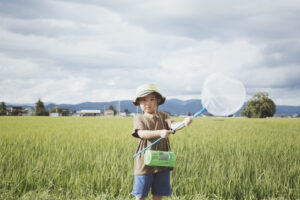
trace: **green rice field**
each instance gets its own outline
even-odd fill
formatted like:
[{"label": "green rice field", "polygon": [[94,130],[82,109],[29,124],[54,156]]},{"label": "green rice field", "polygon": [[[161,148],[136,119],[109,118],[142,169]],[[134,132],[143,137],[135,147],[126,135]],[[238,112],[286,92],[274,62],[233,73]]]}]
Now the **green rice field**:
[{"label": "green rice field", "polygon": [[[132,137],[133,118],[109,117],[59,117],[55,118],[47,117],[0,117],[0,199],[103,199],[121,200],[126,199],[135,199],[130,194],[133,184],[133,157],[139,140]],[[171,173],[171,183],[174,195],[164,199],[178,200],[201,199],[300,199],[300,119],[275,118],[265,119],[225,118],[196,118],[190,126],[171,136],[171,146],[177,157],[176,167]]]}]

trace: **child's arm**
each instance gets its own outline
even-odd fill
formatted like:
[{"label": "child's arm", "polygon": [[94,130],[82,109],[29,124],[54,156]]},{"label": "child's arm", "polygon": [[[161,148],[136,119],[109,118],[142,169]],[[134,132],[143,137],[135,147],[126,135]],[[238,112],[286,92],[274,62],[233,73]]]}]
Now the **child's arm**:
[{"label": "child's arm", "polygon": [[[184,124],[184,126],[181,126],[183,127],[176,129],[179,130],[180,130],[186,126],[189,126],[192,122],[192,117],[188,117],[183,120]],[[171,125],[172,130],[174,130],[178,125],[182,123],[183,122],[173,122]]]},{"label": "child's arm", "polygon": [[138,130],[137,133],[141,139],[148,139],[161,137],[164,138],[168,138],[169,134],[173,133],[173,131],[172,130],[168,130],[164,129],[162,130]]}]

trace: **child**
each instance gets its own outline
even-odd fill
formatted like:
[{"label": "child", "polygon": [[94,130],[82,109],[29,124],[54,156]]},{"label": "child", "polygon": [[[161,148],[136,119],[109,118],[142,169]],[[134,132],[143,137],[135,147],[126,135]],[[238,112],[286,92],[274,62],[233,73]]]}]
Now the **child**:
[{"label": "child", "polygon": [[[179,123],[173,121],[167,113],[162,112],[158,112],[158,106],[164,103],[166,98],[162,96],[156,86],[151,84],[145,84],[139,87],[138,86],[136,97],[132,104],[141,107],[143,114],[137,115],[134,119],[134,128],[131,136],[133,136],[140,139],[136,152],[140,151],[161,137],[166,138],[151,147],[152,150],[157,150],[166,151],[170,150],[170,146],[168,138],[169,134],[173,133],[172,131]],[[172,192],[170,184],[170,175],[169,171],[173,168],[165,167],[146,166],[144,163],[144,153],[142,153],[134,159],[134,166],[135,182],[132,193],[136,198],[138,200],[142,200],[146,198],[151,186],[153,199],[157,200],[161,200],[163,196],[170,196]],[[186,126],[192,122],[192,118],[189,117],[184,120]]]}]

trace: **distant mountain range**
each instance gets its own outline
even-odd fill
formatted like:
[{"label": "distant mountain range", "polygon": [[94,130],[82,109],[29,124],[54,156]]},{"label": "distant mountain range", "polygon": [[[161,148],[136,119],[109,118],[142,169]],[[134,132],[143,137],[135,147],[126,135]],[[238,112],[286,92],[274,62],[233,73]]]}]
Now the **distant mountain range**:
[{"label": "distant mountain range", "polygon": [[[168,112],[173,115],[185,115],[189,113],[193,114],[194,113],[202,109],[201,100],[194,99],[190,100],[183,101],[178,99],[167,99],[163,105],[159,106],[159,110]],[[117,111],[118,107],[119,101],[113,101],[109,102],[85,102],[77,104],[65,104],[45,103],[45,106],[48,111],[54,106],[58,106],[61,108],[67,108],[71,110],[71,111],[86,110],[90,109],[95,110],[101,110],[102,113],[104,109],[108,109],[112,105]],[[278,105],[276,107],[276,111],[275,115],[287,115],[300,114],[300,106],[290,106]],[[134,106],[130,100],[121,100],[120,103],[121,111],[127,109],[131,112],[136,112],[137,110],[136,106]],[[34,104],[7,104],[7,106],[21,106],[34,108]],[[235,114],[239,115],[240,111]],[[141,112],[140,107],[138,112]]]}]

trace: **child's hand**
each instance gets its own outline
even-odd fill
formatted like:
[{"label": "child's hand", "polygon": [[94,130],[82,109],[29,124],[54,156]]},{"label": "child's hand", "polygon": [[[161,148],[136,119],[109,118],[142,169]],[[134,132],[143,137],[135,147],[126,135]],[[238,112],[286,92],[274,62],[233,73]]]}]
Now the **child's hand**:
[{"label": "child's hand", "polygon": [[192,117],[188,117],[184,119],[184,122],[185,126],[189,126],[192,122]]},{"label": "child's hand", "polygon": [[167,139],[169,135],[170,134],[174,132],[172,130],[168,130],[164,129],[160,131],[160,135],[162,138],[166,138]]}]

